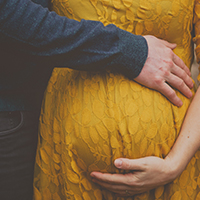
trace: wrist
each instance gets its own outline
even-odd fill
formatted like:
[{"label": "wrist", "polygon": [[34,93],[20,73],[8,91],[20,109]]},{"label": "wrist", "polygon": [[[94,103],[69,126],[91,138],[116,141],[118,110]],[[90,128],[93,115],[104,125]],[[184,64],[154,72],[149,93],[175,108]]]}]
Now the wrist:
[{"label": "wrist", "polygon": [[[118,58],[115,62],[121,69],[123,71],[119,72],[127,76],[128,78],[133,79],[137,77],[140,73],[146,61],[148,54],[148,47],[146,39],[142,36],[138,35],[134,35],[130,33],[120,29],[119,30],[118,34],[119,38],[119,46],[120,54]],[[121,67],[122,65],[123,67],[122,69]]]},{"label": "wrist", "polygon": [[182,173],[186,166],[184,163],[184,159],[180,159],[180,160],[174,157],[169,154],[170,155],[167,155],[165,159],[164,159],[167,164],[166,166],[167,166],[168,171],[168,175],[171,180],[169,180],[169,182],[175,179],[176,178]]}]

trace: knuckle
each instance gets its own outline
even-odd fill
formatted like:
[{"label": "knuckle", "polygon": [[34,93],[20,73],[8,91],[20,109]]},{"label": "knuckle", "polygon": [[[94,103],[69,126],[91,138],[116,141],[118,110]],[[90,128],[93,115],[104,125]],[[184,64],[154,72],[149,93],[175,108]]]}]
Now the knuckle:
[{"label": "knuckle", "polygon": [[127,162],[125,163],[126,167],[125,165],[126,169],[129,169],[127,170],[131,169],[131,165],[130,162]]},{"label": "knuckle", "polygon": [[174,62],[170,59],[165,59],[164,62],[163,66],[159,69],[164,73],[168,72],[169,74],[171,70],[174,66]]},{"label": "knuckle", "polygon": [[143,186],[144,186],[144,182],[140,180],[142,179],[141,178],[136,176],[137,177],[133,177],[127,180],[126,185],[129,186],[133,187],[135,192],[140,191]]},{"label": "knuckle", "polygon": [[163,81],[163,79],[162,78],[157,76],[157,78],[156,76],[154,81],[156,85],[161,85]]},{"label": "knuckle", "polygon": [[174,55],[174,53],[169,47],[168,49],[167,47],[166,52],[171,59]]},{"label": "knuckle", "polygon": [[167,62],[168,67],[170,68],[174,67],[174,64],[172,60],[170,58]]},{"label": "knuckle", "polygon": [[182,79],[186,79],[188,75],[187,75],[185,71],[182,70],[179,74],[179,75]]},{"label": "knuckle", "polygon": [[167,68],[163,70],[163,73],[164,77],[168,77],[170,74],[170,72]]},{"label": "knuckle", "polygon": [[[137,187],[140,183],[136,181],[133,177],[134,176],[128,176],[126,184],[128,186],[132,186],[133,187],[137,185]],[[129,175],[129,174],[128,173],[128,175]]]},{"label": "knuckle", "polygon": [[183,61],[183,60],[178,57],[179,59],[180,67],[186,71],[190,70],[188,68]]},{"label": "knuckle", "polygon": [[170,52],[169,53],[172,59],[173,57],[174,59],[174,55],[175,55],[173,51],[171,50],[173,49],[169,49]]},{"label": "knuckle", "polygon": [[127,186],[129,186],[133,187],[137,185],[133,180],[128,179],[126,183]]},{"label": "knuckle", "polygon": [[188,68],[187,67],[181,58],[177,56],[176,59],[179,65],[182,69],[187,70]]},{"label": "knuckle", "polygon": [[171,90],[168,94],[167,96],[171,99],[175,98],[176,94],[174,90]]},{"label": "knuckle", "polygon": [[184,87],[185,84],[183,80],[180,80],[179,84],[178,85],[178,86],[180,89]]}]

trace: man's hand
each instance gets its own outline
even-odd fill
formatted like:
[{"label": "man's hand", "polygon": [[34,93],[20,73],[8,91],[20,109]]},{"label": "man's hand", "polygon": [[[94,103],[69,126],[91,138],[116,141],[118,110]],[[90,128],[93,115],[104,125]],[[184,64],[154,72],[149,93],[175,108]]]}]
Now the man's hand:
[{"label": "man's hand", "polygon": [[151,157],[147,157],[138,159],[130,159],[122,158],[116,159],[114,163],[117,168],[126,170],[130,170],[132,172],[125,174],[113,174],[96,172],[92,172],[91,175],[93,181],[98,184],[104,188],[113,192],[120,196],[132,196],[140,193],[145,192],[154,188],[168,183],[175,179],[182,171],[177,169],[172,163],[169,159],[165,160],[157,157],[149,156]]},{"label": "man's hand", "polygon": [[147,42],[148,46],[148,56],[144,66],[139,76],[135,78],[135,81],[150,88],[154,89],[158,91],[168,98],[174,105],[178,106],[182,106],[182,101],[178,97],[172,87],[177,89],[188,98],[192,98],[192,93],[189,89],[193,87],[193,82],[190,76],[191,74],[188,68],[184,63],[172,50],[176,48],[176,44],[172,44],[165,41],[157,38],[153,36],[144,36]]}]

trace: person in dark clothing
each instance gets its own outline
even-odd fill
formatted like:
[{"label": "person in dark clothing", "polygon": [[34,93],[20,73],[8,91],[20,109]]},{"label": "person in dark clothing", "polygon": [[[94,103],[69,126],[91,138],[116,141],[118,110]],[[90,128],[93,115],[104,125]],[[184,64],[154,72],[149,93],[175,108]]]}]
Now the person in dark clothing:
[{"label": "person in dark clothing", "polygon": [[[182,60],[175,56],[172,50],[177,45],[168,43],[153,37],[143,38],[145,37],[134,35],[122,30],[113,25],[103,26],[101,22],[82,20],[80,22],[59,16],[54,12],[48,11],[48,0],[0,0],[0,53],[1,60],[0,75],[0,196],[2,200],[27,200],[32,199],[32,185],[35,154],[37,144],[38,118],[42,99],[45,88],[52,71],[53,67],[67,67],[80,70],[90,70],[95,71],[115,67],[121,72],[135,80],[162,93],[177,106],[181,106],[182,102],[176,95],[174,91],[166,82],[166,81],[178,89],[189,98],[192,96],[190,89],[193,85],[188,68],[184,64]],[[176,68],[175,79],[171,77],[171,68]],[[160,85],[156,84],[158,79],[155,76],[155,69],[157,77],[163,82]],[[167,65],[164,58],[170,60],[170,66]],[[160,56],[155,51],[159,49],[161,49]],[[157,62],[157,57],[162,58],[160,63]],[[184,82],[184,86],[180,88],[180,82]],[[167,70],[169,73],[168,77],[165,76]]]}]

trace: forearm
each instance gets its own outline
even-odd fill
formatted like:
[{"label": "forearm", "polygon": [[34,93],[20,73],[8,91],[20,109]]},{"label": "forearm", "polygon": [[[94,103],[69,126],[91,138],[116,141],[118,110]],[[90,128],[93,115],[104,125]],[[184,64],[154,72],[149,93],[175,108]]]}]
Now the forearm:
[{"label": "forearm", "polygon": [[184,121],[179,135],[172,149],[168,155],[165,159],[170,161],[173,164],[171,165],[173,169],[175,174],[178,175],[182,172],[200,146],[200,94],[200,88],[199,88],[196,93],[192,102],[189,108]]},{"label": "forearm", "polygon": [[89,21],[83,20],[80,22],[68,19],[65,17],[58,16],[55,12],[51,12],[47,9],[45,9],[29,0],[4,0],[0,2],[0,39],[4,37],[3,43],[8,42],[4,46],[16,48],[17,45],[19,51],[35,57],[55,66],[65,66],[82,70],[100,70],[112,65],[120,68],[130,70],[134,78],[139,74],[146,60],[148,51],[146,41],[142,36],[137,36],[122,30],[113,25],[111,25],[104,27],[102,23],[94,21]]}]

